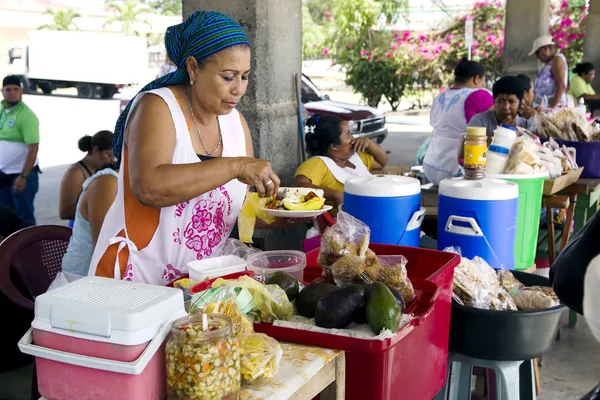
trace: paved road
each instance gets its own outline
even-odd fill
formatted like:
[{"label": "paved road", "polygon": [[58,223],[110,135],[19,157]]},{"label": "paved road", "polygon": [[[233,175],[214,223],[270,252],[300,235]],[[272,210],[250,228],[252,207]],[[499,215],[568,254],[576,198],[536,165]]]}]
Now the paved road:
[{"label": "paved road", "polygon": [[[84,154],[77,149],[78,138],[86,134],[91,134],[103,129],[113,130],[119,111],[119,99],[111,100],[93,100],[79,99],[71,95],[50,96],[36,95],[28,95],[23,99],[38,115],[41,125],[40,163],[43,173],[40,178],[40,189],[36,199],[36,215],[39,224],[61,223],[58,217],[58,195],[60,180],[67,166],[81,159]],[[390,152],[390,164],[413,164],[417,149],[430,130],[425,117],[406,117],[406,119],[395,119],[396,124],[388,124],[390,134],[383,147]],[[130,94],[126,93],[119,98],[126,98]]]}]

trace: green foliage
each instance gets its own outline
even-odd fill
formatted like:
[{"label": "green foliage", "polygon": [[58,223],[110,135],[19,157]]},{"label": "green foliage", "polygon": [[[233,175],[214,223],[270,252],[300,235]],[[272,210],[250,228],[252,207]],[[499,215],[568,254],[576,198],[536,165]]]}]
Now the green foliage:
[{"label": "green foliage", "polygon": [[108,18],[103,26],[104,28],[118,22],[121,26],[121,31],[128,35],[142,35],[134,28],[138,25],[143,24],[150,27],[149,22],[144,17],[144,13],[150,11],[149,6],[137,0],[133,0],[115,1],[106,1],[108,6],[115,11],[115,15]]},{"label": "green foliage", "polygon": [[312,59],[324,56],[323,55],[323,44],[325,37],[325,33],[326,27],[315,23],[307,5],[302,5],[302,51],[303,59]]},{"label": "green foliage", "polygon": [[167,16],[182,16],[182,0],[145,0],[145,3],[159,14]]},{"label": "green foliage", "polygon": [[53,17],[52,23],[38,27],[38,29],[43,29],[64,31],[75,30],[80,30],[74,21],[77,17],[78,18],[82,16],[71,8],[66,9],[47,9],[44,15],[49,15]]}]

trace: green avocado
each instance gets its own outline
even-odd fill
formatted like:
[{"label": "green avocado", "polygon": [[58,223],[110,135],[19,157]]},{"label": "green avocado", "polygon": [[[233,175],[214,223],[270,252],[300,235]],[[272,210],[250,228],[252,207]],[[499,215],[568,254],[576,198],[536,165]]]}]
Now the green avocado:
[{"label": "green avocado", "polygon": [[320,298],[338,289],[336,286],[328,283],[319,282],[317,283],[313,283],[308,285],[300,292],[295,300],[295,305],[299,314],[310,319],[314,317],[317,304]]},{"label": "green avocado", "polygon": [[289,301],[293,301],[298,295],[300,286],[298,281],[288,273],[279,271],[269,275],[265,281],[265,284],[275,284],[285,291]]},{"label": "green avocado", "polygon": [[402,314],[401,309],[395,296],[386,285],[380,282],[377,282],[370,285],[367,291],[366,308],[366,318],[369,325],[375,334],[379,334],[384,329],[388,329],[394,333],[398,330]]},{"label": "green avocado", "polygon": [[350,285],[330,293],[320,298],[317,304],[315,314],[315,322],[317,326],[325,328],[345,328],[353,319],[358,310],[361,309],[364,303],[364,290],[362,286],[358,285]]}]

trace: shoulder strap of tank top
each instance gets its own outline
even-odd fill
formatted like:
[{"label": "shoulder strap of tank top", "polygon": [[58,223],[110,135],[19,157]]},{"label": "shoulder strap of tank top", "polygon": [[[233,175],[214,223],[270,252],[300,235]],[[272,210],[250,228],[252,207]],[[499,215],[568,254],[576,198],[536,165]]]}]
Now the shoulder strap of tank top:
[{"label": "shoulder strap of tank top", "polygon": [[[76,165],[78,165],[80,169],[83,173],[85,178],[87,178],[93,175],[93,174],[89,168],[82,160],[78,161]],[[87,172],[87,175],[84,173]]]}]

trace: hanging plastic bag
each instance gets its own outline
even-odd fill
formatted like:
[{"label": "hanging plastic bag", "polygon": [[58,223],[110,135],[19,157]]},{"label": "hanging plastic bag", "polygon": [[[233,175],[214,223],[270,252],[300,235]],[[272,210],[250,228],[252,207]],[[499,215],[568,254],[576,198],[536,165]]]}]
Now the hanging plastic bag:
[{"label": "hanging plastic bag", "polygon": [[82,276],[71,273],[64,271],[62,271],[57,274],[55,278],[46,291],[50,291],[67,285],[75,281],[84,277]]},{"label": "hanging plastic bag", "polygon": [[283,352],[279,343],[274,339],[262,333],[251,333],[238,336],[240,347],[240,371],[244,380],[251,381],[264,377],[269,378],[274,377],[278,371]]},{"label": "hanging plastic bag", "polygon": [[245,201],[238,217],[238,228],[240,240],[245,243],[253,243],[252,239],[254,232],[257,217],[270,225],[276,219],[264,210],[267,203],[273,199],[271,198],[260,198],[257,193],[252,193],[248,191],[246,195]]},{"label": "hanging plastic bag", "polygon": [[228,239],[213,252],[213,257],[226,256],[230,255],[238,257],[245,260],[247,259],[247,257],[253,254],[261,252],[261,250],[250,246],[242,241],[235,239]]}]

